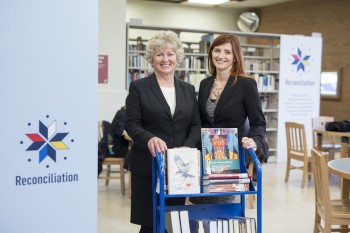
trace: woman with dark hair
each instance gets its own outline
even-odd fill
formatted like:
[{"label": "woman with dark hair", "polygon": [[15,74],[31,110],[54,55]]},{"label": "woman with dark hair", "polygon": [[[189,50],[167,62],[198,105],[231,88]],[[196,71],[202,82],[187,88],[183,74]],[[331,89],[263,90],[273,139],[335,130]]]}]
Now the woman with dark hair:
[{"label": "woman with dark hair", "polygon": [[[238,138],[241,148],[252,148],[257,154],[262,162],[267,159],[268,151],[268,146],[265,139],[266,133],[266,121],[262,110],[256,81],[245,74],[244,67],[243,57],[240,44],[238,38],[232,34],[222,34],[215,39],[211,44],[208,54],[208,65],[211,76],[201,81],[198,98],[199,109],[203,128],[238,128]],[[215,203],[230,203],[234,201],[234,196],[210,196],[206,197],[193,197],[189,199],[193,204]],[[249,122],[249,130],[247,136],[243,136],[245,123],[248,118]],[[190,232],[196,232],[195,228]]]}]

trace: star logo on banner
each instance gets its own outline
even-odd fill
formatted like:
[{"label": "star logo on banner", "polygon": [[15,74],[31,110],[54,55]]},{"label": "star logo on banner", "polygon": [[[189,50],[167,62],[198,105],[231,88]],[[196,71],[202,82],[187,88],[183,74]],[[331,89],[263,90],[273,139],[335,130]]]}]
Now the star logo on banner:
[{"label": "star logo on banner", "polygon": [[305,71],[305,67],[306,65],[310,65],[309,61],[310,55],[305,55],[303,58],[302,52],[298,47],[298,51],[297,54],[292,54],[293,59],[294,57],[294,62],[293,60],[292,65],[296,65],[297,69],[297,71],[302,70],[304,73]]},{"label": "star logo on banner", "polygon": [[[69,133],[65,132],[57,132],[57,120],[54,121],[50,124],[46,125],[41,121],[39,119],[39,132],[35,133],[31,133],[25,134],[32,142],[26,150],[27,151],[39,151],[39,163],[43,162],[48,156],[52,161],[56,162],[56,154],[58,150],[66,150],[70,148],[66,145],[63,141]],[[32,123],[28,123],[29,127]],[[23,140],[19,143],[23,144]],[[66,121],[64,124],[67,125]],[[45,116],[48,118],[50,116]],[[63,158],[66,159],[66,157]]]}]

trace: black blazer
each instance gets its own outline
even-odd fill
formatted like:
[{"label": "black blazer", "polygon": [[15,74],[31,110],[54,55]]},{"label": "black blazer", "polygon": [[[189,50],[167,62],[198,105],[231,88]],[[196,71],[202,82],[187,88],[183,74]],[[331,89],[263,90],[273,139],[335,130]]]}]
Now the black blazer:
[{"label": "black blazer", "polygon": [[221,95],[214,113],[214,122],[211,121],[206,110],[206,104],[210,94],[210,91],[213,85],[214,77],[212,76],[201,81],[198,98],[199,109],[203,128],[238,128],[239,143],[241,141],[244,131],[244,125],[248,117],[249,120],[250,128],[247,136],[253,138],[259,148],[263,150],[264,156],[267,156],[268,147],[265,140],[266,130],[266,122],[265,117],[262,111],[259,95],[256,82],[253,78],[243,77],[238,78],[235,84],[233,86],[234,78],[233,76],[230,77]]},{"label": "black blazer", "polygon": [[129,89],[129,94],[126,100],[126,131],[133,140],[133,144],[130,151],[131,159],[131,163],[130,167],[132,172],[139,175],[147,176],[151,176],[151,162],[152,156],[148,149],[147,144],[152,137],[157,136],[166,142],[168,148],[185,146],[190,147],[197,147],[200,140],[200,129],[201,127],[197,101],[194,86],[184,82],[175,78],[176,100],[176,107],[173,117],[171,114],[170,109],[164,97],[154,74],[147,77],[131,82]]}]

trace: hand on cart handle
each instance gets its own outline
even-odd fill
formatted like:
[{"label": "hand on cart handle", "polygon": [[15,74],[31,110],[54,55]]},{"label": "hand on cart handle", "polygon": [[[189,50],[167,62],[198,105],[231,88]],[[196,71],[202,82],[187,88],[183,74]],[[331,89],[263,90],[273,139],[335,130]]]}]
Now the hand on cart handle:
[{"label": "hand on cart handle", "polygon": [[244,137],[242,139],[242,147],[246,149],[253,149],[255,152],[257,149],[257,145],[253,139],[252,138]]},{"label": "hand on cart handle", "polygon": [[165,142],[161,139],[158,137],[152,137],[148,142],[147,146],[151,153],[153,157],[156,157],[156,152],[165,152],[167,150],[167,146]]}]

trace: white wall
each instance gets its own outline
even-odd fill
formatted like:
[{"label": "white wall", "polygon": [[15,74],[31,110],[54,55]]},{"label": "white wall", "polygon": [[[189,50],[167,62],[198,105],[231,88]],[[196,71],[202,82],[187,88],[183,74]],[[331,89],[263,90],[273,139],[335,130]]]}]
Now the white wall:
[{"label": "white wall", "polygon": [[212,30],[228,30],[233,31],[238,29],[236,22],[241,11],[232,9],[212,7],[204,7],[176,4],[157,2],[142,2],[134,0],[128,0],[127,4],[126,19],[128,22],[130,18],[139,18],[143,19],[143,23],[147,25],[177,27]]},{"label": "white wall", "polygon": [[[126,76],[125,60],[126,56],[126,23],[132,18],[137,18],[142,19],[145,25],[177,27],[212,30],[225,30],[234,31],[238,30],[236,21],[242,10],[227,9],[211,7],[198,7],[168,3],[156,2],[144,2],[133,0],[99,0],[99,54],[105,55],[109,55],[109,80],[107,84],[99,84],[99,112],[98,116],[101,121],[103,119],[112,121],[116,110],[120,108],[124,104],[127,93],[125,86]],[[147,40],[149,35],[130,35],[133,36],[141,36]]]},{"label": "white wall", "polygon": [[98,119],[103,120],[112,121],[113,118],[117,110],[124,105],[127,92],[125,89],[125,76],[126,32],[126,24],[125,20],[126,8],[126,0],[99,0],[99,54],[104,55],[108,55],[108,84],[99,84],[98,91]]}]

